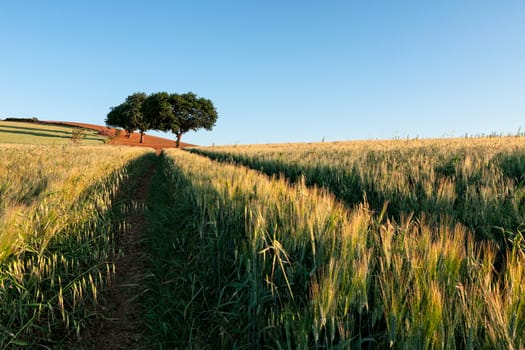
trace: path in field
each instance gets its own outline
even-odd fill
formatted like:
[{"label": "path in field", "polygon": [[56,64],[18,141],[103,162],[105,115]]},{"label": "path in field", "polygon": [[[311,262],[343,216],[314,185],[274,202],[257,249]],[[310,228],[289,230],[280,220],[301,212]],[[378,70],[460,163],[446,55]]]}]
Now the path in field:
[{"label": "path in field", "polygon": [[[115,261],[116,269],[115,279],[106,295],[105,307],[98,309],[103,318],[96,321],[92,327],[86,331],[84,338],[87,342],[92,344],[92,349],[133,349],[141,347],[141,339],[144,328],[141,322],[143,311],[140,304],[139,297],[146,287],[145,279],[146,275],[146,255],[145,238],[146,220],[143,210],[137,210],[140,214],[128,217],[126,221],[130,224],[130,228],[126,233],[121,232],[117,248],[123,254]],[[136,203],[141,207],[145,207],[151,185],[151,181],[156,169],[157,161],[153,161],[139,180],[133,196]]]}]

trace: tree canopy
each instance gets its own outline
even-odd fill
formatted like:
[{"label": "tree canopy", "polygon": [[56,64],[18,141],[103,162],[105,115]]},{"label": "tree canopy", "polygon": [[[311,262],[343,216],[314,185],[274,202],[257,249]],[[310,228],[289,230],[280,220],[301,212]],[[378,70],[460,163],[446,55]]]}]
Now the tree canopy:
[{"label": "tree canopy", "polygon": [[173,115],[170,123],[166,127],[166,131],[172,131],[176,136],[176,145],[179,147],[181,137],[185,133],[191,130],[195,131],[202,128],[207,130],[211,130],[215,124],[218,117],[216,110],[212,102],[208,99],[197,97],[192,91],[184,94],[171,94],[169,100],[173,110]]},{"label": "tree canopy", "polygon": [[130,133],[134,131],[136,128],[130,125],[132,124],[126,122],[126,115],[125,111],[126,107],[124,104],[117,105],[119,106],[112,107],[105,120],[106,125],[116,127],[120,127],[124,129],[129,137]]},{"label": "tree canopy", "polygon": [[141,136],[140,141],[142,144],[145,131],[150,128],[150,124],[144,117],[142,110],[142,105],[147,98],[146,94],[142,92],[137,92],[127,97],[125,102],[115,107],[112,107],[106,118],[105,123],[111,126],[123,128],[127,133],[128,137],[132,134],[131,133],[138,129]]},{"label": "tree canopy", "polygon": [[180,141],[183,134],[191,130],[195,131],[202,128],[207,130],[211,130],[217,121],[218,114],[211,100],[199,97],[195,94],[191,92],[181,94],[162,92],[154,93],[148,96],[145,93],[139,92],[128,96],[125,102],[115,107],[112,107],[106,118],[106,124],[111,126],[122,127],[129,134],[138,129],[141,134],[141,141],[146,130],[170,131],[176,135],[176,147],[180,147]]},{"label": "tree canopy", "polygon": [[153,130],[167,131],[167,126],[173,119],[173,109],[169,101],[170,95],[166,92],[158,92],[150,95],[145,101],[143,105],[143,110],[144,118],[148,120]]}]

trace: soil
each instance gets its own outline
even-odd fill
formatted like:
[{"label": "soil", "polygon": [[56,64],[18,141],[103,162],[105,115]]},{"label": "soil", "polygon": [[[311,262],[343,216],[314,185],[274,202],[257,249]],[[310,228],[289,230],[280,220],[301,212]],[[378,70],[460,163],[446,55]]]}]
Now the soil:
[{"label": "soil", "polygon": [[[105,306],[100,306],[98,310],[99,319],[90,327],[86,330],[82,336],[83,343],[89,348],[96,349],[134,349],[142,347],[141,340],[144,328],[141,322],[143,311],[139,298],[144,291],[147,284],[143,282],[147,276],[146,265],[145,229],[147,224],[145,216],[141,214],[127,217],[130,229],[120,234],[116,250],[122,252],[115,262],[116,270],[114,279],[105,294],[106,298]],[[136,203],[141,207],[145,207],[151,185],[151,180],[155,171],[153,163],[140,179],[134,194]]]},{"label": "soil", "polygon": [[[92,124],[73,122],[51,121],[46,121],[45,124],[54,124],[80,127],[97,131],[100,134],[112,138],[109,144],[119,145],[123,145],[141,147],[148,147],[156,149],[158,153],[162,149],[175,147],[175,141],[170,139],[163,138],[145,134],[143,143],[140,143],[140,134],[135,132],[131,134],[129,139],[126,135],[124,131],[118,133],[116,129],[108,127]],[[180,146],[181,148],[195,146],[191,144],[181,142]]]}]

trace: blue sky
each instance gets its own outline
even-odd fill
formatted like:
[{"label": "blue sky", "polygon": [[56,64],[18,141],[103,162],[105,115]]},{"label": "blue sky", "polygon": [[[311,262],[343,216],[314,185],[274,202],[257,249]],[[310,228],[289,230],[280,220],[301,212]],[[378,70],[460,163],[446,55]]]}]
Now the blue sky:
[{"label": "blue sky", "polygon": [[201,131],[183,136],[183,141],[204,145],[324,141],[380,138],[461,136],[465,134],[512,133],[525,129],[525,1],[331,1],[227,1],[196,0],[188,1],[0,1],[0,118],[11,116],[35,116],[40,119],[65,120],[103,124],[110,107],[120,104],[130,93],[166,91],[182,93],[191,91],[214,102],[220,116],[214,131]]}]

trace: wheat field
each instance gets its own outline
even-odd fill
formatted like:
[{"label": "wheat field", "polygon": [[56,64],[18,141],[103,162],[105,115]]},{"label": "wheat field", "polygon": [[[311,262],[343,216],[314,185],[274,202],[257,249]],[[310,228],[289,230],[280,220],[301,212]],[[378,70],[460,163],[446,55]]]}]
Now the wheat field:
[{"label": "wheat field", "polygon": [[0,348],[17,346],[44,345],[55,339],[79,333],[97,303],[98,291],[110,281],[114,272],[110,257],[114,255],[114,239],[119,226],[127,223],[112,218],[114,214],[115,198],[128,177],[132,164],[149,151],[135,148],[115,148],[91,146],[0,145],[0,251]]},{"label": "wheat field", "polygon": [[[143,348],[376,349],[442,349],[459,348],[524,349],[525,340],[525,138],[509,138],[369,141],[334,143],[202,147],[189,150],[167,149],[158,157],[149,149],[100,146],[58,145],[0,145],[0,349],[20,346],[69,347],[82,345],[82,332],[105,317],[100,307],[112,302],[108,287],[116,277],[115,258],[126,253],[119,244],[121,235],[131,232],[131,217],[143,216],[145,231],[140,253],[145,257],[142,292],[134,297],[142,304]],[[152,176],[146,205],[140,208],[136,201],[137,179]]]}]

